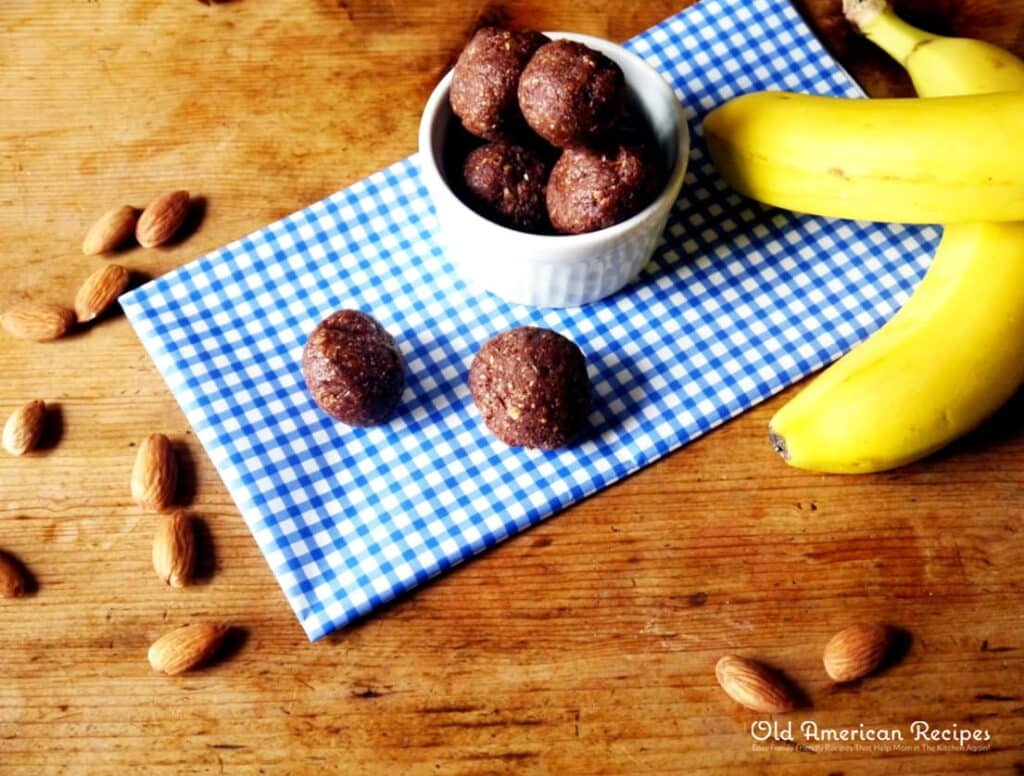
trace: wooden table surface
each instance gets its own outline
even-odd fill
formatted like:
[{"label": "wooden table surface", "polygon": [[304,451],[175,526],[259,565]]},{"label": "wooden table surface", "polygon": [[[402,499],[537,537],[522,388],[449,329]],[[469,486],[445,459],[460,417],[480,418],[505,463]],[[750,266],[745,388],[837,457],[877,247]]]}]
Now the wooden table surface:
[{"label": "wooden table surface", "polygon": [[[0,603],[0,771],[126,773],[130,767],[199,773],[238,768],[272,772],[750,772],[783,768],[793,773],[1024,771],[1024,621],[1021,598],[1024,581],[1024,399],[1019,398],[980,432],[927,462],[888,474],[850,478],[803,473],[784,466],[765,441],[766,422],[791,391],[322,643],[310,646],[202,448],[123,316],[115,313],[82,333],[46,345],[0,338],[0,415],[34,397],[56,406],[46,449],[23,458],[0,455],[0,547],[18,555],[38,580],[35,596]],[[4,0],[0,10],[0,310],[22,299],[70,302],[81,279],[108,260],[79,254],[80,240],[93,219],[114,203],[142,203],[173,187],[204,197],[206,215],[193,235],[168,250],[130,250],[117,258],[142,278],[159,275],[349,184],[414,150],[420,107],[471,31],[483,22],[582,31],[622,41],[679,9],[680,2],[619,3],[579,0],[509,3],[311,0],[160,3],[153,0]],[[829,751],[819,744],[758,746],[750,726],[766,716],[745,711],[722,695],[712,673],[716,658],[731,651],[778,666],[805,691],[810,705],[778,721],[814,721],[821,728],[908,728],[913,720],[989,731],[989,751]],[[173,437],[186,467],[182,496],[207,526],[215,561],[200,585],[166,590],[152,573],[149,557],[155,520],[129,502],[128,479],[137,441],[157,430]],[[833,687],[821,669],[821,648],[833,632],[858,620],[884,620],[909,634],[906,655],[886,672],[850,686]],[[174,680],[152,673],[145,658],[149,643],[172,626],[206,620],[231,622],[243,633],[223,661]],[[1024,5],[1015,0],[916,3],[919,20],[1024,50]],[[803,6],[845,64],[877,95],[909,93],[896,68],[841,25],[832,1]]]}]

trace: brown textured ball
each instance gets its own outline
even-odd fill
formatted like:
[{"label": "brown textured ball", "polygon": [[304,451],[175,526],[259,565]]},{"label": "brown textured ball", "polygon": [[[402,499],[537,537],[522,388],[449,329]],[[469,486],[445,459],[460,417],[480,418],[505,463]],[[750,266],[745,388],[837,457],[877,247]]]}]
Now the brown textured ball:
[{"label": "brown textured ball", "polygon": [[578,436],[585,425],[590,399],[590,387],[583,354],[573,342],[551,330],[534,327],[519,327],[495,336],[482,347],[472,362],[469,377],[469,386],[473,399],[490,431],[510,446],[553,449],[565,446]]},{"label": "brown textured ball", "polygon": [[499,141],[476,148],[467,155],[463,168],[464,182],[477,210],[490,219],[509,227],[529,231],[543,231],[549,228],[546,205],[546,189],[548,165],[541,153],[503,141]]},{"label": "brown textured ball", "polygon": [[367,314],[353,310],[341,310],[330,315],[317,325],[308,339],[303,353],[302,370],[308,387],[316,403],[329,415],[351,426],[377,426],[389,418],[401,397],[405,382],[403,357],[392,336],[375,320]]},{"label": "brown textured ball", "polygon": [[577,234],[604,228],[629,218],[649,203],[656,186],[658,176],[644,147],[631,144],[614,144],[602,149],[581,148],[565,150],[555,164],[549,177],[546,193],[547,209],[552,226],[559,232]]},{"label": "brown textured ball", "polygon": [[612,60],[580,43],[566,40],[557,40],[540,47],[529,61],[519,80],[518,99],[521,111],[530,128],[548,142],[558,147],[566,148],[593,142],[615,125],[623,113],[626,89],[622,71]]},{"label": "brown textured ball", "polygon": [[500,139],[509,131],[523,124],[516,98],[518,83],[525,66],[535,51],[549,39],[541,33],[529,30],[513,31],[485,26],[477,31],[461,53],[454,67],[450,91],[450,101],[453,112],[460,118],[465,128],[474,135],[490,140]]}]

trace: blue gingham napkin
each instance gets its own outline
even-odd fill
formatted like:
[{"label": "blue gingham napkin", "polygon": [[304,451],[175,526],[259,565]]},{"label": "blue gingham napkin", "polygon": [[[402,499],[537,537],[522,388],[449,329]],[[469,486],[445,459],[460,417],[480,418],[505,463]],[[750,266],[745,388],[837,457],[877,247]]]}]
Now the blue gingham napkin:
[{"label": "blue gingham napkin", "polygon": [[[939,234],[936,229],[864,224],[798,216],[743,202],[713,173],[698,129],[702,115],[733,95],[766,88],[858,97],[863,94],[821,46],[786,0],[706,0],[635,37],[626,45],[663,73],[685,104],[694,142],[690,171],[661,248],[636,282],[607,301],[571,310],[539,310],[504,303],[459,281],[434,238],[436,223],[414,156],[127,294],[120,303],[229,489],[309,638],[316,639],[498,542],[650,463],[836,358],[879,326],[899,305],[922,275]],[[578,446],[559,452],[508,449],[486,431],[471,401],[465,378],[474,353],[493,334],[524,323],[550,327],[575,340],[587,356],[594,392],[591,435]],[[348,429],[317,410],[304,386],[300,365],[303,344],[316,322],[338,307],[369,311],[396,337],[406,357],[408,385],[395,420],[373,429]]]}]

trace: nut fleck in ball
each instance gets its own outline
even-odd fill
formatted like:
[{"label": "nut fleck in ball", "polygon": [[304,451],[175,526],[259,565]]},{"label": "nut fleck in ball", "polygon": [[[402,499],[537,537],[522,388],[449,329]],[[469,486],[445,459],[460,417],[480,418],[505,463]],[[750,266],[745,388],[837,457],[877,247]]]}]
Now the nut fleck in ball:
[{"label": "nut fleck in ball", "polygon": [[546,186],[548,174],[548,165],[540,153],[505,141],[500,141],[482,146],[471,151],[464,162],[463,173],[466,186],[473,198],[472,204],[486,217],[508,227],[534,232],[549,230],[546,203]]},{"label": "nut fleck in ball", "polygon": [[559,232],[575,234],[593,231],[619,223],[638,212],[649,203],[655,190],[658,176],[645,149],[640,145],[617,144],[605,149],[578,148],[566,150],[555,164],[549,177],[546,193],[547,208],[552,226]]},{"label": "nut fleck in ball", "polygon": [[572,341],[551,330],[534,327],[519,327],[495,336],[482,347],[472,362],[469,377],[470,391],[488,429],[509,446],[554,449],[565,446],[579,436],[585,426],[590,400],[590,386],[583,353]]},{"label": "nut fleck in ball", "polygon": [[332,314],[318,324],[308,339],[303,354],[302,369],[305,380],[315,402],[329,415],[350,426],[371,426],[381,424],[391,416],[401,396],[405,382],[403,357],[393,337],[375,320],[367,314],[353,310],[342,310]]},{"label": "nut fleck in ball", "polygon": [[450,91],[450,101],[453,112],[459,117],[468,132],[488,140],[496,140],[523,123],[517,102],[517,88],[522,71],[535,51],[549,39],[541,33],[529,30],[511,31],[485,26],[477,31],[461,53],[454,68]]},{"label": "nut fleck in ball", "polygon": [[531,129],[552,145],[568,148],[593,142],[613,127],[623,114],[626,90],[624,75],[619,67],[608,57],[580,43],[567,40],[556,40],[540,47],[530,60],[523,72],[518,84],[518,101],[523,116]]}]

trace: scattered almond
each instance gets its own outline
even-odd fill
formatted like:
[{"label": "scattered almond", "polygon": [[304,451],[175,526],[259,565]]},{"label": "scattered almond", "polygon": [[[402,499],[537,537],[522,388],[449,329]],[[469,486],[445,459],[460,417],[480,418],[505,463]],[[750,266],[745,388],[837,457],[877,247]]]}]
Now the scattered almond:
[{"label": "scattered almond", "polygon": [[723,690],[736,702],[751,710],[769,713],[781,713],[793,710],[796,705],[795,699],[789,689],[778,676],[761,664],[738,656],[728,655],[721,658],[716,665],[716,677]]},{"label": "scattered almond", "polygon": [[33,449],[41,436],[45,419],[45,403],[41,400],[33,400],[21,406],[10,415],[3,428],[2,439],[3,448],[9,453],[16,456],[21,456]]},{"label": "scattered almond", "polygon": [[119,264],[108,264],[91,274],[82,285],[76,295],[74,307],[78,321],[83,323],[93,320],[113,304],[129,285],[130,272]]},{"label": "scattered almond", "polygon": [[139,218],[139,209],[128,205],[123,205],[111,209],[96,221],[88,231],[82,243],[82,252],[87,255],[94,255],[113,251],[122,246],[134,232]]},{"label": "scattered almond", "polygon": [[180,190],[164,194],[148,205],[141,214],[136,227],[136,238],[143,247],[154,247],[166,243],[181,227],[187,215],[189,206],[189,195],[187,191]]},{"label": "scattered almond", "polygon": [[148,660],[153,669],[168,675],[177,675],[198,666],[212,657],[222,643],[230,628],[224,624],[199,623],[184,626],[165,634],[152,644],[148,652]]},{"label": "scattered almond", "polygon": [[21,597],[28,591],[28,581],[22,566],[11,556],[4,552],[0,551],[0,597],[7,598]]},{"label": "scattered almond", "polygon": [[152,553],[153,566],[159,578],[166,584],[172,587],[184,587],[190,583],[194,569],[195,557],[195,528],[192,520],[184,511],[178,510],[161,521],[154,538]]},{"label": "scattered almond", "polygon": [[177,461],[168,438],[162,434],[152,434],[142,441],[137,452],[131,476],[131,494],[133,499],[144,508],[156,511],[163,511],[169,506],[173,498],[177,482]]},{"label": "scattered almond", "polygon": [[886,626],[875,624],[858,624],[845,629],[833,636],[824,649],[823,660],[825,671],[834,682],[847,682],[862,678],[874,672],[882,663],[891,644],[891,632]]},{"label": "scattered almond", "polygon": [[40,341],[54,340],[64,335],[75,323],[75,315],[73,311],[59,305],[46,303],[29,302],[21,304],[9,309],[4,313],[0,322],[9,333],[21,339]]}]

